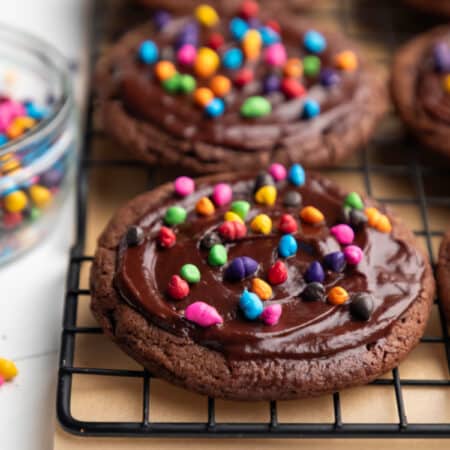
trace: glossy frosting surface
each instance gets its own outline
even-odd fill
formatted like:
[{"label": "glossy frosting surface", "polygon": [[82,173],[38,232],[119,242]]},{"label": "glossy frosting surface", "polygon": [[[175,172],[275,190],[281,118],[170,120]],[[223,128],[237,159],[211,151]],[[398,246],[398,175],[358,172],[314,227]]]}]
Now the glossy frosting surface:
[{"label": "glossy frosting surface", "polygon": [[[198,185],[195,193],[184,199],[174,198],[142,217],[139,223],[145,233],[145,240],[138,246],[128,247],[123,243],[120,249],[115,284],[122,298],[142,312],[149,320],[164,329],[177,335],[188,336],[200,344],[218,350],[230,358],[262,358],[266,357],[307,358],[326,356],[364,344],[370,344],[386,335],[390,327],[419,295],[424,267],[422,256],[413,248],[387,234],[366,226],[355,232],[355,243],[364,250],[364,258],[358,266],[346,268],[342,273],[326,272],[325,286],[327,290],[336,285],[344,287],[351,295],[358,292],[371,292],[376,306],[368,322],[353,320],[347,304],[336,306],[322,301],[308,302],[301,299],[300,294],[305,285],[303,274],[311,261],[320,260],[328,253],[339,250],[341,246],[330,233],[329,227],[340,222],[343,198],[333,185],[309,173],[306,184],[298,189],[285,182],[277,183],[278,197],[275,206],[263,206],[255,204],[252,194],[254,179],[249,177],[233,184],[233,200],[244,199],[250,202],[252,207],[246,221],[247,225],[255,215],[264,212],[272,218],[274,226],[271,234],[266,236],[255,234],[251,230],[243,240],[225,244],[228,250],[228,262],[238,256],[250,256],[260,263],[256,276],[266,279],[268,269],[279,258],[277,250],[281,234],[277,230],[278,219],[282,213],[291,213],[301,225],[295,236],[300,246],[296,255],[285,260],[289,271],[288,281],[273,288],[273,298],[264,304],[281,303],[283,310],[279,323],[272,327],[257,321],[246,321],[239,308],[239,297],[243,290],[250,287],[250,279],[237,282],[224,280],[225,267],[211,267],[207,261],[208,251],[201,249],[199,244],[202,237],[222,223],[227,207],[218,208],[212,217],[201,217],[194,211],[197,199],[211,194],[212,186]],[[172,301],[166,292],[170,276],[179,273],[181,265],[193,262],[201,271],[201,282],[192,286],[188,297],[180,301]],[[188,212],[187,222],[174,228],[178,241],[173,248],[163,249],[158,246],[156,238],[167,207],[175,204],[185,207]],[[186,320],[182,314],[187,305],[200,300],[214,306],[224,319],[224,324],[202,328]],[[283,196],[289,189],[301,192],[304,206],[313,204],[325,214],[326,224],[314,226],[299,222],[298,214],[300,207],[288,208],[282,205]]]}]

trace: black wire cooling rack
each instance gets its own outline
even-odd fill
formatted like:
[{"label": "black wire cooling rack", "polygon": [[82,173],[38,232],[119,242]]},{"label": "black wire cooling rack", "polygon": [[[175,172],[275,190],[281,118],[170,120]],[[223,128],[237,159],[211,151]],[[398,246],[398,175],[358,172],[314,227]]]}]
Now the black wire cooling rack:
[{"label": "black wire cooling rack", "polygon": [[[291,438],[318,437],[322,438],[361,437],[450,437],[450,423],[408,422],[403,392],[404,387],[424,387],[450,389],[450,379],[420,379],[402,378],[397,368],[392,371],[392,378],[377,379],[371,384],[391,387],[395,395],[397,421],[393,423],[350,423],[343,420],[340,392],[332,394],[334,419],[326,423],[283,423],[278,420],[277,401],[267,402],[269,421],[249,423],[231,422],[223,423],[216,420],[216,403],[212,397],[207,400],[207,419],[203,422],[156,422],[149,416],[151,397],[152,375],[144,370],[103,369],[92,367],[78,367],[74,365],[76,337],[82,335],[98,335],[102,334],[101,328],[77,326],[77,313],[80,297],[84,302],[89,294],[89,289],[80,289],[80,274],[84,264],[89,264],[93,258],[85,253],[88,184],[88,175],[100,167],[125,165],[136,168],[137,162],[97,160],[91,156],[92,143],[96,133],[93,124],[93,97],[89,94],[89,103],[84,136],[84,143],[77,180],[77,203],[76,240],[70,254],[70,261],[68,270],[57,393],[57,415],[64,429],[72,433],[88,436],[179,437],[240,437]],[[450,170],[439,164],[431,165],[423,161],[424,150],[408,138],[394,145],[407,149],[407,157],[400,157],[396,162],[372,162],[371,153],[382,152],[388,138],[377,135],[371,145],[363,149],[360,164],[340,166],[332,171],[350,175],[357,173],[362,175],[367,193],[373,195],[373,177],[379,175],[394,177],[408,177],[414,186],[415,194],[413,198],[393,197],[377,199],[397,205],[413,205],[418,208],[423,226],[415,231],[416,235],[424,239],[430,258],[434,260],[432,239],[443,235],[443,229],[434,229],[429,222],[428,207],[450,207],[450,193],[436,195],[427,189],[430,179],[439,179],[444,183],[450,179]],[[71,413],[73,375],[81,376],[90,375],[135,378],[142,380],[142,420],[133,422],[105,422],[77,420]],[[426,19],[409,12],[396,10],[387,0],[378,2],[343,0],[337,3],[333,14],[352,38],[360,40],[376,40],[382,35],[384,45],[389,45],[389,56],[399,43],[418,30],[427,26]],[[94,26],[92,32],[91,61],[95,62],[98,50],[105,38],[105,18],[102,22],[107,2],[97,1],[94,8]],[[446,364],[450,369],[450,340],[440,304],[436,298],[442,332],[442,337],[424,336],[421,342],[433,344],[444,344],[446,354]],[[355,19],[364,22],[363,31],[355,29]],[[149,185],[153,184],[154,172],[149,171]],[[420,26],[414,25],[419,17]]]}]

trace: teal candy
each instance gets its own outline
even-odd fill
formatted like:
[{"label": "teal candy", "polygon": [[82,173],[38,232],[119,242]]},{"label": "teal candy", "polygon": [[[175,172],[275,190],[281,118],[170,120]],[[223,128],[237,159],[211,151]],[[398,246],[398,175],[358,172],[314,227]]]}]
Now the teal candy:
[{"label": "teal candy", "polygon": [[279,253],[281,257],[286,258],[295,255],[298,249],[298,245],[296,239],[290,234],[285,234],[280,240],[278,248]]},{"label": "teal candy", "polygon": [[257,294],[247,291],[249,290],[244,290],[240,297],[239,304],[246,318],[250,320],[254,320],[258,318],[262,313],[264,308],[263,303]]}]

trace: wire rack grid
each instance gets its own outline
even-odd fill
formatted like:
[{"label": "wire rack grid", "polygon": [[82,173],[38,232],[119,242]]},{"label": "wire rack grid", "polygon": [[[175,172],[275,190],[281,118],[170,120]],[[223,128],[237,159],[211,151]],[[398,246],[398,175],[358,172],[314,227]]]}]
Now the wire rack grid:
[{"label": "wire rack grid", "polygon": [[[75,366],[76,338],[82,335],[98,336],[103,332],[96,326],[77,326],[77,315],[80,303],[89,299],[89,289],[80,288],[80,275],[84,265],[91,263],[93,257],[85,253],[88,191],[90,175],[98,169],[118,166],[144,170],[136,161],[95,159],[91,153],[96,134],[93,122],[93,101],[90,93],[84,136],[84,144],[77,182],[77,204],[76,241],[71,251],[67,279],[57,394],[57,414],[60,422],[67,431],[80,435],[91,436],[176,437],[264,437],[268,438],[341,437],[450,437],[450,422],[408,421],[403,391],[405,387],[429,387],[449,390],[450,379],[422,378],[418,379],[401,377],[399,369],[395,367],[390,378],[381,378],[374,381],[371,385],[392,387],[395,397],[396,421],[392,423],[363,423],[343,420],[340,392],[332,393],[333,420],[322,423],[281,423],[278,416],[278,406],[276,400],[266,404],[269,420],[258,422],[221,422],[216,419],[216,402],[212,397],[207,399],[207,416],[205,421],[193,422],[154,421],[150,415],[153,377],[145,370],[86,367]],[[392,138],[378,135],[373,142],[363,150],[357,164],[344,165],[332,169],[333,173],[349,176],[356,174],[361,175],[366,193],[394,205],[405,205],[417,208],[423,225],[414,231],[417,236],[423,239],[430,258],[434,260],[433,239],[442,236],[443,230],[432,227],[428,212],[430,207],[450,207],[450,193],[436,195],[427,189],[430,179],[448,180],[450,170],[440,165],[430,165],[422,160],[423,149],[407,137],[401,142],[396,144],[406,149],[395,162],[388,155],[385,159],[389,162],[372,159],[373,154],[383,154],[385,147],[392,147]],[[71,414],[72,384],[74,376],[103,376],[139,379],[142,384],[141,421],[99,421],[79,420]],[[377,2],[377,13],[372,14],[368,1],[346,0],[327,10],[327,15],[332,15],[352,38],[362,41],[375,38],[380,23],[384,23],[384,46],[388,46],[388,52],[384,52],[381,63],[386,65],[393,49],[417,29],[408,25],[411,17],[396,22],[403,13],[394,11],[389,2]],[[406,177],[411,181],[415,195],[407,198],[402,196],[376,197],[373,186],[373,177],[379,175],[393,178]],[[101,20],[106,2],[97,1],[93,13],[95,25],[92,31],[91,61],[94,62],[106,35],[116,34],[105,29],[107,19]],[[435,303],[439,313],[441,336],[423,336],[422,343],[440,344],[445,347],[446,366],[450,368],[450,340],[440,304],[436,298]],[[363,31],[355,27],[355,2],[359,19],[363,21],[365,16],[376,19],[374,24],[366,24]],[[144,169],[148,174],[148,187],[154,186],[155,174],[153,170]],[[316,14],[323,19],[323,10]]]}]

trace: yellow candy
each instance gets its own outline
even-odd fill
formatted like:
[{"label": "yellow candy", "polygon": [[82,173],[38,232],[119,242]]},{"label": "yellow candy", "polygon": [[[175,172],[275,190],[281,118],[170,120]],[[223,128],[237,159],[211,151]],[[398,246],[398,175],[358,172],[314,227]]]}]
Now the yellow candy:
[{"label": "yellow candy", "polygon": [[8,173],[10,173],[20,168],[20,163],[17,159],[13,158],[12,158],[7,161],[6,161],[2,164],[1,165],[2,172],[5,174]]},{"label": "yellow candy", "polygon": [[324,216],[322,212],[316,208],[312,206],[305,206],[300,212],[300,218],[305,222],[311,224],[318,224],[324,221]]},{"label": "yellow candy", "polygon": [[197,201],[196,206],[196,212],[201,215],[208,216],[214,214],[215,210],[214,204],[212,202],[208,197],[202,197]]},{"label": "yellow candy", "polygon": [[220,63],[219,55],[213,50],[207,47],[203,47],[198,50],[196,58],[194,64],[194,68],[195,72],[198,76],[206,78],[212,76],[216,71]]},{"label": "yellow candy", "polygon": [[9,381],[16,377],[18,373],[18,370],[14,362],[10,360],[4,358],[0,358],[0,374],[4,379],[5,381]]},{"label": "yellow candy", "polygon": [[17,190],[5,196],[4,201],[4,206],[7,211],[15,213],[24,210],[28,202],[26,194],[22,190]]},{"label": "yellow candy", "polygon": [[255,195],[255,200],[257,203],[264,204],[269,206],[273,206],[275,203],[277,196],[277,191],[275,187],[270,185],[266,186],[264,186],[259,189],[258,190]]},{"label": "yellow candy", "polygon": [[52,195],[50,191],[50,190],[45,187],[39,185],[35,185],[30,187],[29,192],[32,200],[37,207],[42,208],[48,205],[51,200]]},{"label": "yellow candy", "polygon": [[251,291],[258,295],[261,300],[267,300],[271,298],[272,294],[272,289],[270,285],[263,280],[259,278],[252,279]]},{"label": "yellow candy", "polygon": [[227,95],[231,89],[231,81],[226,77],[222,75],[216,75],[211,79],[210,84],[210,88],[214,94],[218,97],[223,97]]},{"label": "yellow candy", "polygon": [[283,69],[283,72],[286,77],[295,78],[296,78],[300,77],[303,73],[303,68],[302,61],[298,58],[289,58],[286,63]]},{"label": "yellow candy", "polygon": [[443,78],[443,87],[445,91],[445,92],[450,93],[450,73]]},{"label": "yellow candy", "polygon": [[15,139],[21,136],[24,132],[24,127],[17,123],[13,122],[9,126],[6,131],[7,137],[11,140]]},{"label": "yellow candy", "polygon": [[329,291],[328,296],[328,300],[331,304],[336,305],[340,305],[344,303],[348,300],[349,296],[348,292],[343,288],[339,286],[335,286]]},{"label": "yellow candy", "polygon": [[242,44],[243,50],[245,55],[248,60],[254,60],[258,58],[260,54],[262,42],[261,35],[257,30],[251,29],[245,35],[243,39]]},{"label": "yellow candy", "polygon": [[194,92],[194,100],[196,104],[202,107],[205,107],[214,97],[214,95],[212,91],[208,88],[204,87],[199,87],[201,88],[197,88]]},{"label": "yellow candy", "polygon": [[218,15],[215,9],[208,5],[202,4],[197,7],[195,11],[195,15],[197,20],[204,26],[209,27],[216,25],[219,19]]},{"label": "yellow candy", "polygon": [[250,225],[251,229],[255,232],[264,234],[266,235],[270,233],[272,229],[272,221],[269,216],[268,216],[264,214],[258,214],[252,221]]},{"label": "yellow candy", "polygon": [[170,78],[175,75],[176,71],[176,69],[173,63],[169,61],[159,61],[155,66],[155,73],[158,79],[162,81],[163,81]]},{"label": "yellow candy", "polygon": [[243,219],[236,213],[232,211],[229,211],[225,213],[224,218],[225,221],[236,221],[242,223],[244,223]]},{"label": "yellow candy", "polygon": [[357,57],[356,56],[354,52],[347,50],[349,51],[343,51],[339,53],[335,56],[335,63],[338,68],[342,70],[348,71],[352,71],[356,69],[358,65]]},{"label": "yellow candy", "polygon": [[23,128],[26,129],[32,128],[36,123],[35,119],[25,116],[20,116],[22,117],[17,117],[14,121],[14,123]]}]

